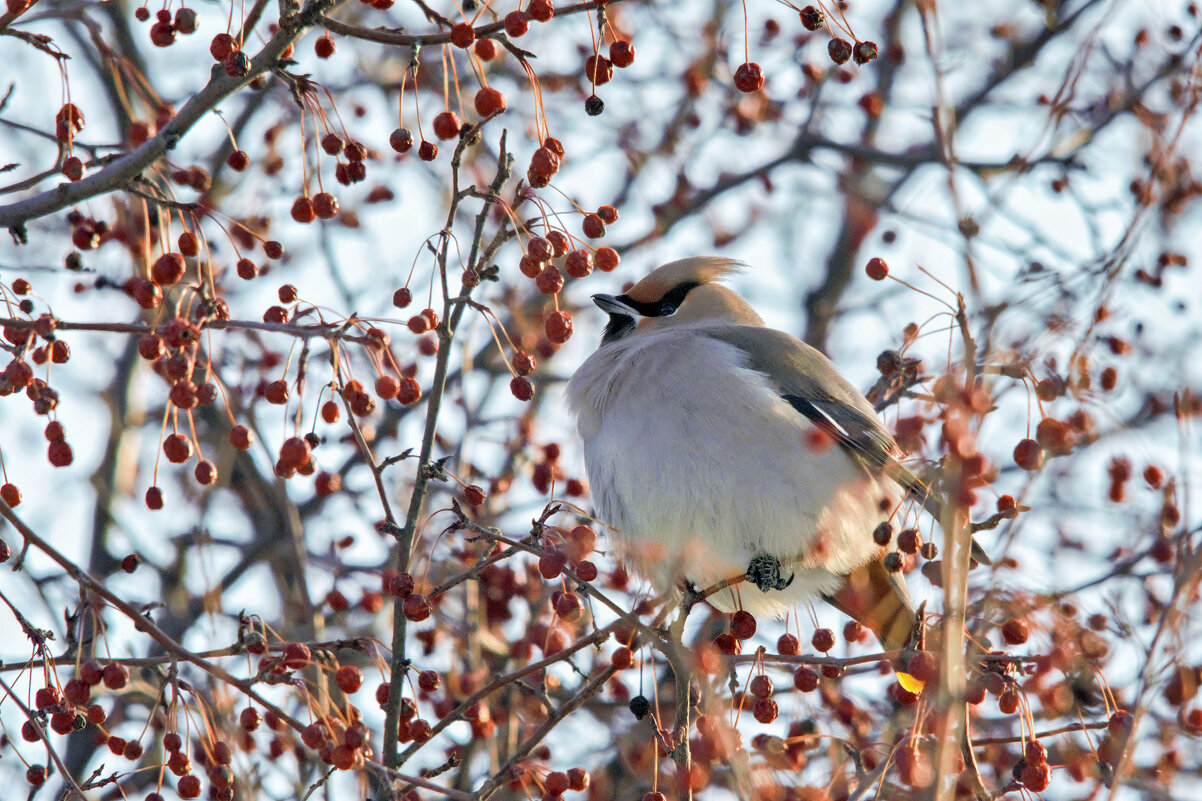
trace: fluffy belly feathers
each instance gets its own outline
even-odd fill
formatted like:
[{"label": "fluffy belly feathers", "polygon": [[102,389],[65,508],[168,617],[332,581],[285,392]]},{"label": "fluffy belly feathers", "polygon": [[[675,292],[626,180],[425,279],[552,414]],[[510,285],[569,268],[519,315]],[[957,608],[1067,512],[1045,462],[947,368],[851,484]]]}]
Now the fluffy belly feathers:
[{"label": "fluffy belly feathers", "polygon": [[786,590],[762,592],[746,581],[709,597],[712,604],[726,612],[740,607],[757,614],[783,614],[800,600],[837,589],[846,574],[879,553],[870,533],[899,495],[896,487],[884,488],[838,446],[813,435],[811,423],[778,395],[762,376],[743,367],[738,349],[703,336],[649,335],[642,347],[605,347],[588,360],[569,385],[569,400],[578,411],[591,488],[599,519],[614,528],[620,552],[660,592],[672,590],[684,578],[700,589],[745,573],[753,557],[770,554],[781,562],[783,575],[795,578]]}]

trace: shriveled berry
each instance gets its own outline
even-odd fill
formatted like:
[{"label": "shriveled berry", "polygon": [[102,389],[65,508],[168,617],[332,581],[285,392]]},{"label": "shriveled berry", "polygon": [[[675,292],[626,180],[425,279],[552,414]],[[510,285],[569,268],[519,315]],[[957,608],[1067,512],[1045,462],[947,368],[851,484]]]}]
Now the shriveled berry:
[{"label": "shriveled berry", "polygon": [[547,338],[553,343],[561,344],[567,341],[573,333],[573,324],[571,316],[566,311],[556,311],[549,314],[544,327]]},{"label": "shriveled berry", "polygon": [[757,628],[757,623],[754,616],[750,613],[744,610],[738,610],[733,615],[730,624],[730,631],[731,635],[740,640],[746,640],[754,636]]},{"label": "shriveled berry", "polygon": [[415,592],[404,599],[402,607],[402,611],[407,620],[414,622],[419,622],[428,618],[431,612],[431,605],[426,596]]},{"label": "shriveled berry", "polygon": [[814,670],[808,666],[802,665],[795,670],[793,676],[793,683],[795,688],[802,692],[811,692],[817,688],[819,681],[819,674]]},{"label": "shriveled berry", "polygon": [[840,65],[844,64],[852,57],[853,47],[847,40],[840,38],[832,38],[828,44],[828,52],[829,56],[833,62]]},{"label": "shriveled berry", "polygon": [[823,653],[829,652],[833,647],[835,643],[835,639],[833,631],[828,628],[820,628],[816,629],[812,637],[812,644],[815,649]]},{"label": "shriveled berry", "polygon": [[853,48],[853,59],[857,65],[862,65],[874,60],[878,57],[878,48],[875,42],[867,41],[856,42]]}]

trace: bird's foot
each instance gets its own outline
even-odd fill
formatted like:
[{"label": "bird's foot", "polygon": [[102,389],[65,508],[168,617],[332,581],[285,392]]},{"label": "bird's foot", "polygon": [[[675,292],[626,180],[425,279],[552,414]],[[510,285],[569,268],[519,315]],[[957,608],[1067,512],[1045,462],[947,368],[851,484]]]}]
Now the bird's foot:
[{"label": "bird's foot", "polygon": [[771,590],[782,590],[790,586],[794,579],[795,574],[790,573],[787,578],[782,575],[782,567],[780,562],[775,556],[767,555],[758,555],[751,560],[746,573],[746,579],[763,592]]}]

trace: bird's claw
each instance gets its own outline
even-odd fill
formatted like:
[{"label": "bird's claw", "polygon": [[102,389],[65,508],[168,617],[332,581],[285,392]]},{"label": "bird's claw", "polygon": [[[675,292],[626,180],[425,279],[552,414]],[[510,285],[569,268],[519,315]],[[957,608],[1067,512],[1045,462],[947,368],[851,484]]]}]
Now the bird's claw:
[{"label": "bird's claw", "polygon": [[746,572],[746,580],[753,584],[764,593],[770,590],[782,590],[790,586],[796,575],[791,573],[786,579],[782,574],[781,563],[774,555],[759,555],[752,559]]}]

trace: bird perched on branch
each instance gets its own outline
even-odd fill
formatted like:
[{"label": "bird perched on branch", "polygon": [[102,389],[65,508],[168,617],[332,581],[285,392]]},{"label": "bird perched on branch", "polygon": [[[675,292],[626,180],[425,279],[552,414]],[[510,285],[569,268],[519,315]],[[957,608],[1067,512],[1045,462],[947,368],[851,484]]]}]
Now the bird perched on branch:
[{"label": "bird perched on branch", "polygon": [[[622,555],[660,591],[671,591],[683,579],[699,590],[741,576],[747,579],[719,590],[707,598],[718,610],[783,615],[800,602],[818,595],[871,630],[888,650],[905,646],[915,628],[915,612],[901,574],[887,570],[873,532],[881,522],[904,517],[909,499],[939,516],[939,504],[927,487],[897,460],[901,451],[864,396],[838,374],[830,359],[791,335],[768,328],[747,303],[718,281],[741,265],[720,258],[693,258],[662,265],[621,295],[593,295],[593,301],[610,317],[598,350],[583,363],[568,383],[568,400],[577,415],[589,480],[599,519],[616,530]],[[988,561],[974,543],[974,560]]]}]

